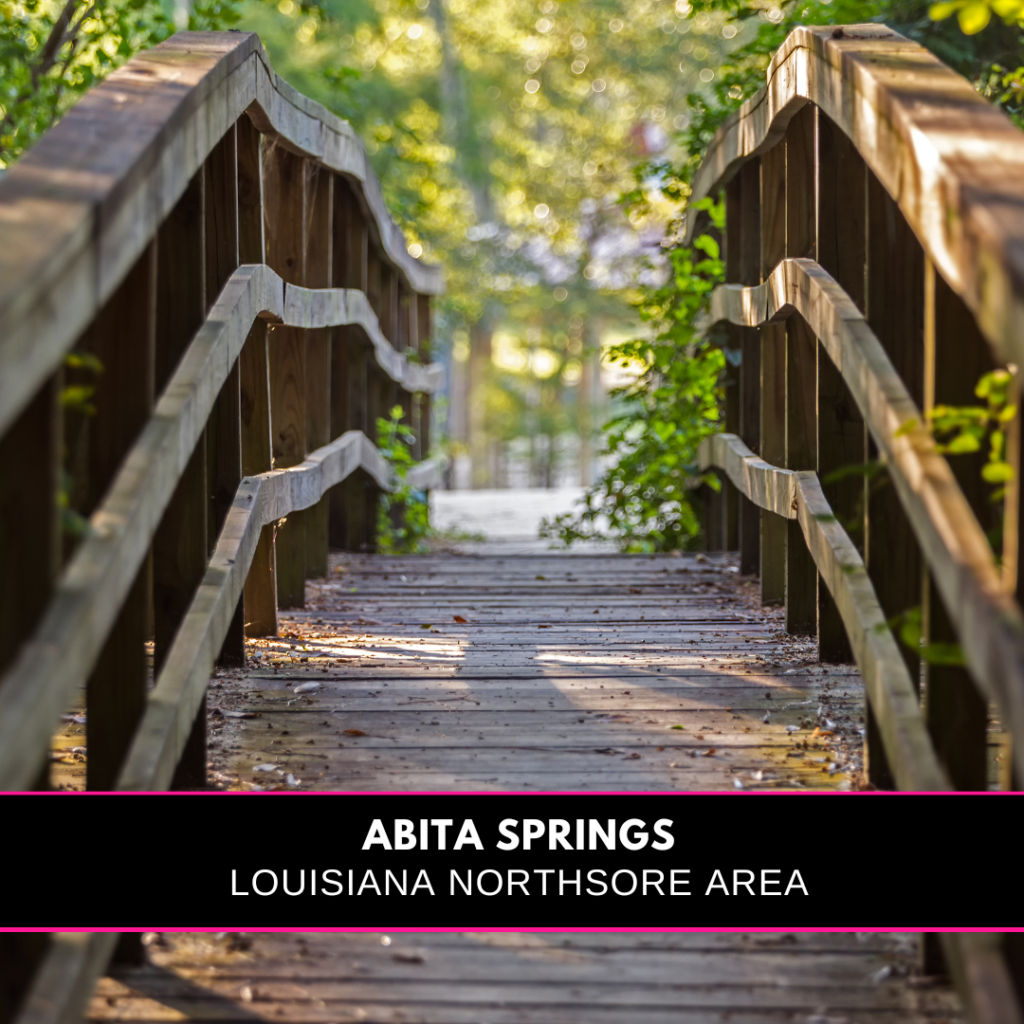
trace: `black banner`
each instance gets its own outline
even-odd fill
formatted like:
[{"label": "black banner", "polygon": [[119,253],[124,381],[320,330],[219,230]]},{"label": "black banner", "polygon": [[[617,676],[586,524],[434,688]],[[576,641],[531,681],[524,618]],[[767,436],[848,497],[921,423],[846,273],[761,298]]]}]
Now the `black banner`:
[{"label": "black banner", "polygon": [[0,903],[0,927],[166,929],[509,927],[707,928],[1004,929],[1024,925],[1024,905],[1000,831],[1024,812],[1021,795],[780,794],[604,795],[496,795],[300,794],[18,795],[4,798],[5,895]]}]

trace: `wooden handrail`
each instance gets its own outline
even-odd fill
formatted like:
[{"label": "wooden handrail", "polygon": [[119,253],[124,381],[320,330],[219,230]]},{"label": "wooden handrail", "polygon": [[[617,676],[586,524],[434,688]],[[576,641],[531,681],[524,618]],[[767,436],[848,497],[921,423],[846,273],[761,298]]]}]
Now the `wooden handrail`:
[{"label": "wooden handrail", "polygon": [[0,338],[0,434],[62,360],[68,348],[118,286],[218,142],[240,117],[247,114],[260,132],[354,183],[371,234],[412,291],[431,296],[443,291],[442,269],[416,261],[407,253],[402,233],[386,211],[381,189],[362,144],[350,125],[289,86],[274,72],[256,33],[182,33],[139,55],[88,93],[67,117],[41,139],[0,181]]},{"label": "wooden handrail", "polygon": [[[712,140],[693,183],[691,202],[722,190],[746,161],[776,146],[796,113],[809,102],[815,105],[850,138],[858,153],[895,201],[938,271],[972,311],[979,326],[1002,360],[1024,365],[1024,139],[1024,133],[962,78],[926,49],[880,24],[796,27],[769,64],[766,85],[731,115]],[[691,234],[695,223],[691,216],[686,229]]]},{"label": "wooden handrail", "polygon": [[873,589],[861,557],[832,512],[814,473],[790,471],[771,466],[753,454],[736,435],[722,433],[703,440],[699,450],[701,469],[721,468],[744,496],[763,509],[799,522],[806,544],[843,617],[871,705],[878,709],[886,753],[901,789],[938,792],[952,788],[933,751],[918,704],[916,691]]},{"label": "wooden handrail", "polygon": [[[841,372],[875,442],[885,456],[896,488],[947,606],[960,612],[957,628],[967,661],[989,699],[999,706],[1014,736],[1024,736],[1024,615],[997,572],[989,544],[945,458],[938,454],[920,413],[883,348],[856,307],[831,276],[812,260],[787,258],[760,286],[721,285],[711,294],[707,323],[727,322],[754,328],[799,314],[819,340],[824,351]],[[1013,750],[1018,769],[1024,774],[1024,744]],[[760,507],[769,507],[745,491]]]}]

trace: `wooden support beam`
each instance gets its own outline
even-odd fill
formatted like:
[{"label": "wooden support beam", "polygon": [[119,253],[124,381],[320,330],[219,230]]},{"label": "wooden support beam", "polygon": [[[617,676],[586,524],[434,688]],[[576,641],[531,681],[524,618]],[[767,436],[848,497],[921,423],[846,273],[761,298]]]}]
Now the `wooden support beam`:
[{"label": "wooden support beam", "polygon": [[[817,470],[817,340],[801,317],[793,317],[786,323],[786,467],[793,470]],[[786,256],[816,258],[816,155],[815,110],[807,105],[791,120],[786,136]],[[798,524],[790,520],[786,541],[786,631],[794,634],[817,635],[818,574]]]},{"label": "wooden support beam", "polygon": [[[88,499],[81,512],[89,516],[101,501],[125,457],[153,412],[155,379],[157,247],[151,244],[97,317],[79,345],[100,360],[104,370],[95,377],[94,412],[89,423]],[[152,584],[152,566],[147,559],[130,590],[87,684],[87,789],[111,790],[145,705],[147,686],[146,644]]]},{"label": "wooden support beam", "polygon": [[[820,265],[831,274],[862,312],[864,308],[865,248],[865,164],[848,138],[825,114],[818,112],[817,252]],[[817,469],[827,501],[863,556],[864,550],[864,477],[855,470],[866,462],[867,436],[863,418],[837,366],[819,349],[818,364]],[[851,663],[853,652],[835,602],[827,588],[819,588],[819,660],[828,663]],[[839,479],[831,480],[829,475],[842,473]]]},{"label": "wooden support beam", "polygon": [[[206,181],[205,228],[207,313],[239,264],[239,179],[236,129],[234,125],[211,152],[205,166]],[[208,553],[212,553],[242,477],[240,401],[240,370],[237,362],[232,368],[217,400],[207,433],[207,462],[210,505],[208,512]],[[244,666],[245,655],[244,600],[239,602],[219,658],[219,664],[234,667]]]},{"label": "wooden support beam", "polygon": [[[738,176],[737,187],[727,195],[727,217],[730,203],[738,205],[739,223],[738,238],[728,237],[726,246],[727,280],[753,286],[760,283],[761,259],[760,160],[752,160],[745,165]],[[739,435],[752,451],[760,452],[760,417],[761,365],[760,338],[756,329],[732,327],[741,356],[739,371]],[[761,510],[749,500],[740,498],[739,518],[740,572],[746,575],[758,575],[760,568],[760,530]],[[729,254],[735,246],[739,251]]]},{"label": "wooden support beam", "polygon": [[[936,405],[975,406],[980,403],[973,390],[981,377],[994,368],[991,351],[962,300],[949,287],[930,261],[925,262],[924,328],[925,362],[924,409],[925,415]],[[925,716],[935,749],[955,788],[962,790],[986,790],[988,783],[988,702],[982,697],[971,674],[962,666],[929,664],[925,666]],[[986,530],[998,528],[1002,508],[991,501],[990,489],[981,476],[988,452],[980,452],[949,457],[949,465],[976,518]],[[927,573],[924,623],[929,642],[955,644],[960,640],[955,625],[956,611],[945,608],[931,573]]]},{"label": "wooden support beam", "polygon": [[[156,393],[160,394],[206,315],[205,175],[201,168],[157,234]],[[160,669],[206,568],[208,545],[208,481],[205,436],[199,440],[165,511],[153,540],[155,673]],[[180,761],[173,788],[199,788],[206,784],[205,716],[197,716],[193,738]]]},{"label": "wooden support beam", "polygon": [[[924,253],[896,204],[873,174],[868,173],[866,186],[867,268],[864,315],[918,408],[924,403]],[[890,619],[923,607],[923,565],[914,532],[893,486],[886,484],[868,496],[865,549],[868,570],[885,613]],[[867,717],[868,776],[879,788],[892,788],[892,778],[884,760],[872,714]],[[920,660],[918,652],[902,644],[902,652],[912,677],[919,686]]]},{"label": "wooden support beam", "polygon": [[[270,376],[267,322],[258,319],[252,326],[239,358],[240,434],[242,473],[247,476],[270,471],[273,467],[270,403]],[[263,184],[260,134],[249,119],[243,116],[236,124],[237,142],[239,259],[242,264],[263,264],[265,257],[265,231],[263,207]],[[270,524],[263,528],[251,568],[245,582],[242,603],[245,635],[254,637],[277,635],[276,548],[274,542],[275,525]]]},{"label": "wooden support beam", "polygon": [[[306,381],[307,449],[314,450],[327,444],[336,434],[331,434],[331,360],[333,327],[306,331]],[[325,170],[313,175],[308,187],[310,212],[305,286],[311,288],[333,288],[332,262],[334,201],[333,196],[335,176]],[[305,574],[307,578],[325,578],[328,570],[328,527],[330,498],[326,497],[305,512],[306,528]]]},{"label": "wooden support beam", "polygon": [[[761,381],[760,412],[760,454],[771,465],[785,466],[785,324],[767,324],[759,329]],[[786,208],[785,143],[781,142],[761,156],[761,229],[760,280],[764,281],[786,256]],[[788,529],[786,521],[768,510],[762,510],[760,552],[761,599],[764,605],[782,605],[785,600],[785,548]]]},{"label": "wooden support beam", "polygon": [[[266,262],[289,284],[305,286],[308,212],[308,179],[305,160],[279,144],[271,143],[264,147],[264,199]],[[301,464],[307,452],[306,373],[306,335],[304,330],[279,326],[270,328],[269,338],[273,453],[275,469]],[[306,515],[300,511],[291,515],[276,531],[277,598],[279,608],[302,608],[305,602],[306,550]]]}]

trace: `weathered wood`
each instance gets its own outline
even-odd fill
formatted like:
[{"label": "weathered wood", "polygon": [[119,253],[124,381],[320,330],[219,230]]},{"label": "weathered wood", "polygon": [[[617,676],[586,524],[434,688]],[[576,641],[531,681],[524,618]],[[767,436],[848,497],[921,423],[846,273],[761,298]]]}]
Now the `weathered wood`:
[{"label": "weathered wood", "polygon": [[[767,324],[759,328],[761,342],[760,361],[761,369],[760,424],[761,454],[769,464],[785,466],[786,328],[781,324]],[[761,262],[759,280],[766,280],[786,255],[786,174],[785,145],[780,143],[762,155],[761,161]],[[786,522],[772,513],[761,512],[761,600],[765,605],[781,605],[785,603]]]},{"label": "weathered wood", "polygon": [[870,705],[874,706],[886,757],[901,788],[913,790],[941,790],[951,788],[932,749],[918,704],[915,683],[908,674],[860,556],[831,511],[813,472],[780,470],[754,457],[735,435],[719,434],[701,443],[701,465],[722,465],[736,485],[762,506],[775,510],[790,508],[789,519],[798,524],[808,552],[837,604],[862,674]]},{"label": "weathered wood", "polygon": [[[1007,594],[993,563],[991,549],[945,459],[935,453],[933,440],[921,423],[921,415],[889,359],[855,307],[829,277],[807,261],[788,261],[758,290],[721,286],[712,296],[709,320],[734,319],[747,324],[763,322],[795,308],[809,321],[831,359],[841,368],[875,442],[888,458],[892,478],[947,608],[957,608],[958,634],[972,672],[989,699],[998,704],[1010,731],[1015,735],[1024,722],[1019,694],[1024,683],[1024,620],[1015,601]],[[1015,762],[1021,763],[1020,751],[1014,751]]]},{"label": "weathered wood", "polygon": [[[94,413],[90,423],[90,446],[88,471],[89,501],[81,511],[91,515],[114,478],[124,458],[140,434],[154,408],[157,254],[155,243],[149,247],[95,320],[82,345],[100,360],[104,370],[95,378]],[[145,705],[147,672],[146,642],[152,583],[149,562],[140,569],[87,683],[87,740],[90,753],[87,763],[87,785],[89,789],[110,790]]]},{"label": "weathered wood", "polygon": [[[924,411],[926,415],[937,405],[972,406],[980,402],[973,390],[983,374],[994,369],[989,350],[968,310],[928,262],[925,271],[924,347],[925,351]],[[925,713],[932,739],[940,759],[958,790],[984,790],[987,786],[988,702],[983,698],[969,672],[961,666],[929,664],[925,668]],[[1000,510],[991,500],[981,475],[988,453],[950,457],[949,466],[977,521],[987,530],[994,526]],[[958,638],[953,621],[959,610],[950,615],[929,572],[923,619],[929,643],[956,643]]]},{"label": "weathered wood", "polygon": [[1003,947],[1006,938],[1000,934],[944,933],[941,938],[956,988],[972,1024],[1022,1024],[1024,1017],[1017,981],[1008,968]]},{"label": "weathered wood", "polygon": [[[785,367],[785,467],[796,470],[817,470],[817,344],[813,333],[801,317],[791,317],[786,324]],[[815,109],[808,105],[791,120],[786,135],[786,256],[815,258],[816,235],[815,226]],[[817,635],[818,576],[797,524],[792,521],[787,528],[785,592],[786,628],[791,633]]]},{"label": "weathered wood", "polygon": [[[738,247],[734,267],[727,243],[727,279],[746,285],[759,285],[761,278],[761,225],[760,196],[761,180],[760,161],[750,161],[738,175],[738,190],[730,191],[731,202],[738,198],[737,209],[731,212],[727,205],[727,216],[739,218]],[[759,333],[754,329],[732,327],[741,353],[739,380],[739,435],[753,452],[760,451],[761,354]],[[752,502],[740,500],[739,516],[740,572],[756,576],[760,569],[761,512]]]},{"label": "weathered wood", "polygon": [[[310,450],[322,447],[338,434],[331,434],[331,374],[332,330],[325,327],[306,332],[306,385],[307,445]],[[315,168],[310,186],[309,232],[305,283],[309,288],[330,289],[333,285],[332,256],[334,201],[333,197],[334,175],[324,171],[316,173]],[[327,573],[329,496],[305,513],[306,529],[305,573],[308,578],[321,578]]]},{"label": "weathered wood", "polygon": [[[309,208],[312,203],[305,159],[273,142],[264,149],[264,198],[266,262],[287,283],[305,288],[308,238]],[[272,435],[274,466],[284,468],[302,463],[308,450],[306,400],[306,333],[291,327],[271,328],[269,337]],[[303,607],[306,570],[306,516],[296,513],[278,526],[275,542],[278,608]]]},{"label": "weathered wood", "polygon": [[[212,151],[204,167],[206,179],[205,228],[206,291],[207,313],[238,266],[240,249],[239,228],[240,215],[239,176],[236,127],[232,128]],[[242,475],[240,367],[237,361],[231,369],[219,395],[207,431],[207,458],[209,506],[207,523],[208,531],[207,552],[212,551]],[[244,664],[244,602],[240,602],[220,655],[220,664],[235,667]]]},{"label": "weathered wood", "polygon": [[[817,247],[819,264],[832,276],[860,310],[864,310],[865,244],[865,164],[846,135],[819,109],[817,121],[818,177]],[[867,462],[866,435],[863,418],[836,365],[819,351],[818,362],[817,466],[826,498],[858,549],[864,554],[865,480],[854,468]],[[819,588],[819,649],[821,660],[830,663],[849,662],[853,657],[841,619],[827,589]],[[834,473],[840,478],[828,479]]]},{"label": "weathered wood", "polygon": [[103,81],[5,177],[0,189],[0,219],[5,241],[0,271],[0,329],[6,341],[0,357],[0,430],[4,429],[58,367],[66,350],[120,283],[186,189],[217,141],[245,111],[267,134],[278,135],[325,166],[349,177],[389,259],[419,293],[440,293],[442,272],[408,256],[402,231],[388,217],[379,183],[367,162],[361,141],[349,125],[284,84],[271,70],[255,33],[185,33],[141,54]]},{"label": "weathered wood", "polygon": [[1018,250],[1024,227],[1024,138],[1006,116],[933,54],[880,24],[846,25],[841,36],[831,26],[799,27],[792,32],[770,62],[767,87],[745,102],[715,135],[695,179],[691,201],[717,193],[744,159],[772,147],[794,114],[810,99],[851,138],[870,169],[890,195],[899,196],[899,208],[941,274],[965,302],[1001,360],[1024,364],[1024,259]]}]

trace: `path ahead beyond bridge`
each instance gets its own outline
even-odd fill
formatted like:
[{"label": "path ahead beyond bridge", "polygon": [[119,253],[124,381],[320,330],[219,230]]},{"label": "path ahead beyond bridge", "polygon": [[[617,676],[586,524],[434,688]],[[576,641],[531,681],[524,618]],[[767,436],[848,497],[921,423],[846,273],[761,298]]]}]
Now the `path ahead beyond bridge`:
[{"label": "path ahead beyond bridge", "polygon": [[641,556],[537,552],[538,545],[490,545],[480,553],[397,557],[332,554],[327,580],[308,582],[306,609],[282,614],[277,638],[250,641],[247,670],[217,673],[210,690],[212,782],[229,788],[280,787],[344,790],[690,790],[760,788],[850,788],[860,785],[864,694],[855,667],[818,665],[813,643],[784,633],[780,614],[759,607],[755,585],[739,577],[733,555]]}]

